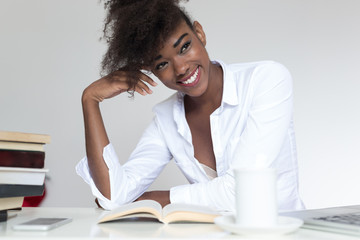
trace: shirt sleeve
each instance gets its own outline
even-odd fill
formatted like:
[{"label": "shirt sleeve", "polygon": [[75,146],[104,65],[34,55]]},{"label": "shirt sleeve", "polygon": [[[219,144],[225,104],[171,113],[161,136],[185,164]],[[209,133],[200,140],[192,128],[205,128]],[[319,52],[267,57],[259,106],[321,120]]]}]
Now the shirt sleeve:
[{"label": "shirt sleeve", "polygon": [[[278,166],[277,161],[287,135],[290,134],[289,130],[292,119],[293,106],[292,79],[287,69],[280,64],[276,63],[268,63],[258,67],[252,72],[249,93],[250,107],[245,128],[237,139],[236,149],[232,156],[229,169],[225,174],[207,182],[184,185],[171,188],[170,195],[170,199],[172,203],[181,202],[192,204],[197,204],[206,205],[220,211],[235,211],[235,186],[233,169],[237,167],[247,167],[254,166],[256,155],[261,154],[267,156],[267,161],[263,164],[267,167],[274,167]],[[287,181],[284,177],[282,181]]]},{"label": "shirt sleeve", "polygon": [[105,209],[110,210],[133,201],[143,194],[160,173],[172,157],[157,126],[156,117],[145,131],[135,149],[132,153],[129,159],[125,164],[121,165],[111,143],[104,148],[103,153],[104,160],[109,170],[111,196],[111,200],[110,200],[103,196],[97,188],[90,174],[90,172],[86,156],[77,164],[76,169],[77,174],[82,177],[85,182],[90,185],[92,193],[98,200],[101,206]]}]

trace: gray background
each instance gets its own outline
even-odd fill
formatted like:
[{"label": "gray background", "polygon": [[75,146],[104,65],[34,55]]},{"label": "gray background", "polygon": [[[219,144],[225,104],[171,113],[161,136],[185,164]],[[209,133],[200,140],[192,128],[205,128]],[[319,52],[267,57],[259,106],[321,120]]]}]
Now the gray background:
[{"label": "gray background", "polygon": [[[276,60],[288,67],[294,77],[295,101],[295,117],[300,175],[300,192],[307,207],[312,208],[352,204],[360,204],[359,175],[360,165],[359,149],[360,137],[360,84],[359,80],[360,32],[358,25],[360,21],[360,2],[356,0],[250,0],[235,1],[193,0],[185,5],[189,13],[202,24],[207,35],[207,48],[212,59],[220,59],[228,63],[264,60]],[[89,188],[74,172],[75,164],[85,155],[81,106],[80,101],[82,90],[99,77],[99,65],[106,46],[98,40],[101,35],[104,13],[103,6],[96,0],[0,0],[0,82],[0,129],[4,130],[51,134],[52,141],[46,148],[46,167],[50,169],[47,182],[47,196],[42,206],[95,206]],[[122,163],[126,161],[144,129],[152,119],[152,106],[173,93],[160,84],[154,89],[154,94],[146,97],[136,95],[133,101],[126,94],[107,101],[101,105],[108,132]],[[151,189],[167,189],[174,185],[186,183],[185,179],[172,162],[154,183]]]}]

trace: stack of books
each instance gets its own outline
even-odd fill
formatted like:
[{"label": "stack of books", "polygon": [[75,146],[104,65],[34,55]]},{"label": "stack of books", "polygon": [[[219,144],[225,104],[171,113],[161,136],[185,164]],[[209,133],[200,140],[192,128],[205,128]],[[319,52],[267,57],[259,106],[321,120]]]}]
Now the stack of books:
[{"label": "stack of books", "polygon": [[45,176],[48,170],[44,169],[45,157],[45,152],[44,145],[50,142],[50,136],[48,135],[27,133],[3,131],[0,131],[0,220],[6,220],[7,212],[8,210],[21,209],[25,197],[32,196],[40,196],[44,193],[45,183]]}]

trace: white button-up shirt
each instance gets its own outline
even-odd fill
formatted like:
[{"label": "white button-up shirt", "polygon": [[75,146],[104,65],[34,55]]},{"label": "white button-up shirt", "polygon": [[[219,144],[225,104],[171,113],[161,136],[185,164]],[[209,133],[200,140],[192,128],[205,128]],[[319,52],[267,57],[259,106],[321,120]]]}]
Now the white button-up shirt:
[{"label": "white button-up shirt", "polygon": [[124,165],[120,164],[111,143],[103,149],[103,157],[109,169],[111,192],[111,201],[104,197],[97,189],[90,175],[86,157],[80,161],[76,168],[77,173],[89,184],[94,195],[105,209],[111,209],[133,201],[142,195],[160,173],[167,163],[173,159],[190,183],[170,188],[170,203],[187,203],[208,206],[216,210],[235,212],[235,200],[233,167],[255,167],[255,157],[260,154],[266,156],[265,166],[275,168],[278,174],[277,189],[278,207],[280,211],[302,209],[303,205],[298,193],[298,171],[295,138],[293,126],[293,102],[292,79],[287,69],[281,64],[270,61],[259,62],[227,65],[218,61],[223,70],[223,93],[221,106],[210,115],[211,133],[218,177],[210,181],[199,161],[194,156],[191,132],[185,117],[183,94],[178,93],[154,107],[155,117],[146,130],[129,159]]}]

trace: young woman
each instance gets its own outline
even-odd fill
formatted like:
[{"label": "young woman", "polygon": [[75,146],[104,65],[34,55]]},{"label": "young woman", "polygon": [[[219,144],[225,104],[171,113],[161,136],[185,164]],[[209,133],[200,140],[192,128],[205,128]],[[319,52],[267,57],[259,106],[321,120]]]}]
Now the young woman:
[{"label": "young woman", "polygon": [[[222,211],[234,211],[234,184],[233,167],[254,166],[257,154],[266,155],[266,166],[277,168],[278,175],[278,197],[280,210],[288,210],[301,209],[303,206],[298,193],[298,176],[295,141],[292,118],[292,87],[291,76],[282,65],[271,61],[227,65],[220,61],[211,61],[206,50],[206,36],[199,22],[192,22],[175,0],[125,0],[105,2],[108,13],[104,31],[109,47],[103,61],[103,69],[108,75],[94,82],[83,91],[82,101],[85,126],[86,148],[87,155],[77,166],[77,172],[90,186],[94,195],[104,209],[111,209],[130,202],[143,199],[154,199],[163,205],[179,202],[209,206],[214,209]],[[154,107],[155,117],[144,133],[139,143],[127,162],[121,166],[106,133],[99,106],[102,101],[128,91],[134,91],[144,96],[152,93],[151,87],[157,86],[155,82],[141,70],[151,71],[163,84],[178,93]],[[173,187],[168,191],[145,192],[164,167],[172,158],[191,184]]]}]

